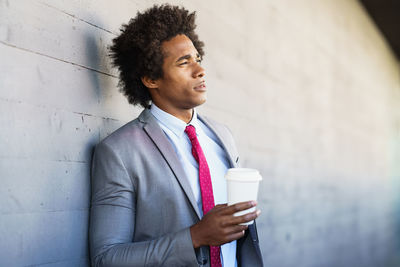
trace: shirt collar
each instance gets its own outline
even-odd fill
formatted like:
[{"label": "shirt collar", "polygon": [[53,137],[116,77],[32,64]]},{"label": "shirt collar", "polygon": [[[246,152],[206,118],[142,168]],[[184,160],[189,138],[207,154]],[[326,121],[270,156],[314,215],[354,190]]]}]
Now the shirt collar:
[{"label": "shirt collar", "polygon": [[158,108],[153,102],[150,108],[150,111],[155,118],[156,118],[158,122],[175,134],[177,137],[181,138],[187,125],[192,125],[195,127],[197,136],[201,131],[201,128],[198,120],[197,115],[196,109],[193,109],[193,115],[191,121],[187,124],[183,121],[172,115]]}]

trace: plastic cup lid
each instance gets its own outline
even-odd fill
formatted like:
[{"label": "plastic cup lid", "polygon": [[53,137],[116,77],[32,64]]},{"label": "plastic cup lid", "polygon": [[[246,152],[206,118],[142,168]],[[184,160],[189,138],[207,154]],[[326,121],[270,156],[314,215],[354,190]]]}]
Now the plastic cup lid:
[{"label": "plastic cup lid", "polygon": [[244,182],[253,182],[262,180],[262,178],[258,170],[254,169],[246,168],[229,168],[225,176],[226,179],[228,180]]}]

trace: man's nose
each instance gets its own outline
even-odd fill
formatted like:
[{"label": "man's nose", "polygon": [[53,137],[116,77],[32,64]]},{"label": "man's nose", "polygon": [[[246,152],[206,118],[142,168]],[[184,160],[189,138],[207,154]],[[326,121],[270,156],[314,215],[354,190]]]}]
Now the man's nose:
[{"label": "man's nose", "polygon": [[201,63],[197,63],[196,66],[196,68],[193,73],[193,77],[196,78],[200,77],[201,79],[204,75],[205,77],[205,69],[199,64]]}]

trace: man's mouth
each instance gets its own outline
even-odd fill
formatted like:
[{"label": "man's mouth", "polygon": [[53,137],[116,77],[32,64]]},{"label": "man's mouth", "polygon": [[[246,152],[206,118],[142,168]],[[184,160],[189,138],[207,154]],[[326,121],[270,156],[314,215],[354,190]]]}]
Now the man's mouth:
[{"label": "man's mouth", "polygon": [[206,87],[205,82],[201,82],[201,83],[195,86],[194,89],[197,90],[201,90],[199,91],[203,90],[206,90]]}]

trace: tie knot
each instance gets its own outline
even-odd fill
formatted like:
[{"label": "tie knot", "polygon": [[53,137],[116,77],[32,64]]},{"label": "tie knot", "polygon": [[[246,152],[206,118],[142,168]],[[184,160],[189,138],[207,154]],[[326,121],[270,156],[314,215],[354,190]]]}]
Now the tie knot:
[{"label": "tie knot", "polygon": [[196,139],[197,138],[196,133],[195,127],[191,125],[188,125],[187,127],[186,125],[185,132],[188,136],[190,140]]}]

